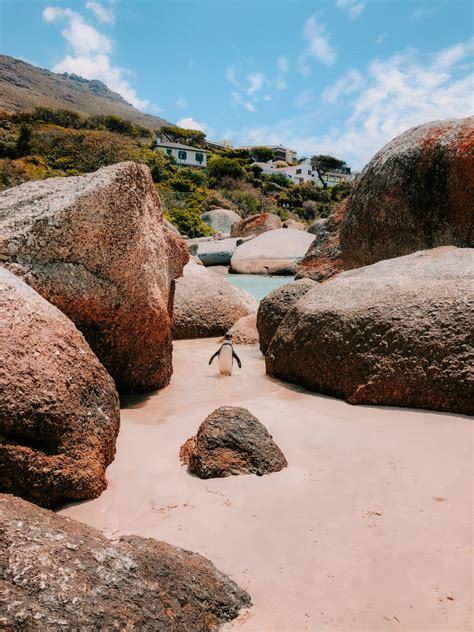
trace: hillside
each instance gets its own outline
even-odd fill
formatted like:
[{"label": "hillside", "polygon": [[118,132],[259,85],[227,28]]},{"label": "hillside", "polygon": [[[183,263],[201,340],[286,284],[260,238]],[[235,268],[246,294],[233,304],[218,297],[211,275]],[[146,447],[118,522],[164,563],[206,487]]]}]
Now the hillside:
[{"label": "hillside", "polygon": [[125,101],[119,94],[112,91],[103,83],[97,80],[90,81],[74,75],[60,74],[36,67],[17,59],[4,55],[0,55],[0,110],[11,112],[31,111],[35,106],[44,106],[57,109],[70,109],[85,115],[116,115],[128,120],[135,124],[154,130],[168,122],[162,118],[141,112]]}]

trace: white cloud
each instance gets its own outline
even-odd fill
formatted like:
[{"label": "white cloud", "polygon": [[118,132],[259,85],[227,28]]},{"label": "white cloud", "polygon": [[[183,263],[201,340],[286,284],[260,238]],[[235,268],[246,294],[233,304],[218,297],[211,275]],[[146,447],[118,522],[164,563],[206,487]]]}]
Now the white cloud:
[{"label": "white cloud", "polygon": [[388,33],[384,32],[384,33],[379,34],[377,38],[376,39],[376,44],[380,44],[384,42],[387,38],[388,37]]},{"label": "white cloud", "polygon": [[410,128],[436,119],[459,118],[472,115],[472,97],[474,89],[474,74],[468,58],[473,52],[473,41],[455,45],[428,57],[414,50],[394,55],[386,60],[373,60],[365,72],[363,89],[346,98],[349,113],[344,121],[335,120],[332,126],[326,119],[325,126],[327,131],[321,134],[315,134],[311,126],[320,124],[321,111],[316,111],[310,115],[278,121],[275,125],[246,128],[237,141],[243,144],[267,144],[280,143],[297,149],[301,154],[328,153],[344,159],[354,168],[360,168],[385,144],[397,135]]},{"label": "white cloud", "polygon": [[236,104],[240,105],[245,109],[250,112],[255,112],[256,110],[255,106],[253,105],[252,101],[248,100],[246,100],[237,92],[232,90],[231,94],[233,99]]},{"label": "white cloud", "polygon": [[324,25],[318,22],[314,14],[305,23],[303,31],[303,38],[307,43],[307,47],[303,54],[298,58],[298,68],[300,73],[306,76],[310,73],[310,67],[307,61],[312,58],[328,66],[334,64],[337,56],[337,52],[330,43],[328,34]]},{"label": "white cloud", "polygon": [[313,100],[313,91],[310,89],[305,89],[297,95],[294,100],[294,104],[296,108],[301,109],[305,107],[310,104]]},{"label": "white cloud", "polygon": [[120,94],[127,101],[137,108],[144,109],[150,104],[147,100],[140,98],[125,76],[132,74],[128,69],[120,68],[113,65],[109,56],[113,48],[112,40],[87,23],[83,16],[73,10],[50,6],[45,8],[42,15],[45,22],[50,24],[65,20],[67,26],[60,32],[71,48],[73,54],[68,54],[51,69],[55,72],[63,72],[74,73],[90,80],[95,79],[103,81],[110,89]]},{"label": "white cloud", "polygon": [[101,23],[115,24],[115,15],[111,7],[108,8],[97,2],[90,1],[85,4],[86,8],[93,12],[95,16]]},{"label": "white cloud", "polygon": [[106,36],[101,34],[93,27],[88,24],[81,15],[69,9],[64,9],[57,7],[46,7],[43,12],[43,19],[49,24],[63,19],[67,21],[67,26],[61,33],[71,46],[76,55],[84,55],[109,53],[112,49],[112,41]]},{"label": "white cloud", "polygon": [[278,57],[277,61],[277,65],[278,71],[282,74],[284,74],[288,72],[289,68],[289,62],[287,58],[285,57]]},{"label": "white cloud", "polygon": [[263,86],[265,82],[265,76],[261,73],[254,73],[247,76],[248,80],[250,84],[246,91],[247,94],[252,94],[259,91]]},{"label": "white cloud", "polygon": [[365,3],[361,1],[357,0],[336,0],[336,6],[337,8],[345,11],[351,19],[355,19],[361,14],[365,7]]},{"label": "white cloud", "polygon": [[236,70],[233,66],[229,66],[226,70],[226,77],[228,81],[236,87],[240,87],[240,83],[237,78],[237,74]]},{"label": "white cloud", "polygon": [[181,97],[176,100],[176,106],[183,109],[188,107],[188,103],[186,99],[183,97]]},{"label": "white cloud", "polygon": [[351,69],[340,79],[331,85],[325,88],[322,94],[322,100],[330,103],[334,103],[343,95],[348,95],[358,91],[362,88],[363,82],[362,76],[356,69]]},{"label": "white cloud", "polygon": [[285,79],[281,78],[277,78],[276,82],[275,83],[275,87],[278,91],[282,91],[286,89],[287,87],[287,83]]},{"label": "white cloud", "polygon": [[187,117],[185,118],[181,118],[177,123],[178,126],[185,129],[195,130],[204,132],[207,128],[207,124],[196,121],[191,117]]}]

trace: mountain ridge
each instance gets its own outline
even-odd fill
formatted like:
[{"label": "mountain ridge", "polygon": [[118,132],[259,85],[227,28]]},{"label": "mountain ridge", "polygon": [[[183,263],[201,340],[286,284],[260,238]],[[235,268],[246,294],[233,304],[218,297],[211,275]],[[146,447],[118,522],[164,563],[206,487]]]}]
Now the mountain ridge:
[{"label": "mountain ridge", "polygon": [[9,112],[31,111],[37,106],[44,106],[56,109],[70,109],[87,116],[96,115],[115,115],[152,130],[156,130],[162,125],[169,125],[168,121],[160,117],[141,112],[129,103],[119,94],[109,89],[101,80],[88,80],[73,74],[60,74],[35,66],[16,58],[0,54],[0,109]]}]

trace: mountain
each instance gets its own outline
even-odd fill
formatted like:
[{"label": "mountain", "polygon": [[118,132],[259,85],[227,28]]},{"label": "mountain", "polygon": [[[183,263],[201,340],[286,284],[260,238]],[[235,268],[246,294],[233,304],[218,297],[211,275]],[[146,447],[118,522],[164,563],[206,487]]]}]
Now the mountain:
[{"label": "mountain", "polygon": [[4,55],[0,55],[0,110],[11,112],[30,111],[36,106],[44,106],[56,109],[67,109],[76,111],[84,115],[116,115],[128,120],[135,124],[155,130],[161,126],[169,124],[165,119],[141,112],[125,101],[121,95],[112,91],[103,83],[97,80],[87,80],[76,75],[55,73],[29,64],[20,60]]}]

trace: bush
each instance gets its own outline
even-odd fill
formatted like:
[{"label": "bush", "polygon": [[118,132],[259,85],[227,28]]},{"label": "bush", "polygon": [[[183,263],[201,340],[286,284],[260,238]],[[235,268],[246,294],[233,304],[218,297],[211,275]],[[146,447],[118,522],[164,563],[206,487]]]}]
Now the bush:
[{"label": "bush", "polygon": [[222,158],[214,155],[209,161],[208,166],[208,177],[218,181],[224,178],[242,179],[245,174],[243,167],[238,160],[229,158]]},{"label": "bush", "polygon": [[262,203],[255,193],[239,189],[233,189],[235,190],[226,191],[226,196],[234,203],[241,215],[245,217],[251,215],[260,213],[262,209]]},{"label": "bush", "polygon": [[189,237],[195,237],[208,236],[212,235],[214,231],[200,219],[200,209],[197,207],[178,208],[174,207],[165,213],[165,217],[178,229],[180,233]]},{"label": "bush", "polygon": [[49,166],[54,169],[61,169],[67,172],[71,170],[83,173],[92,172],[103,166],[129,160],[146,163],[147,154],[143,152],[143,148],[129,138],[105,131],[91,131],[57,128],[48,128],[36,132],[32,139],[32,147],[34,152],[44,156]]}]

